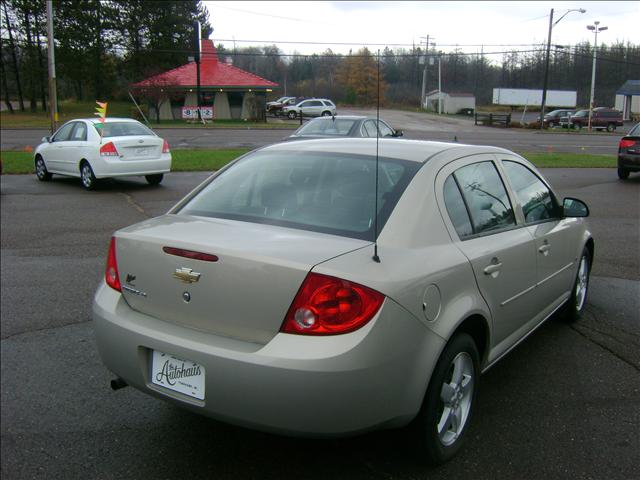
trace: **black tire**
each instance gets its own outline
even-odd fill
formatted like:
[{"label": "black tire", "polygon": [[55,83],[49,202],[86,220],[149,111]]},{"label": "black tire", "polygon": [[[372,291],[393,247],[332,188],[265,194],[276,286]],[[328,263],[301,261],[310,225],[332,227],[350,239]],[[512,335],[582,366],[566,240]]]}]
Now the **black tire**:
[{"label": "black tire", "polygon": [[583,129],[582,128],[582,124],[580,123],[574,123],[574,129],[579,130]]},{"label": "black tire", "polygon": [[618,178],[622,180],[624,180],[628,179],[630,173],[630,171],[619,165],[618,164],[617,172]]},{"label": "black tire", "polygon": [[35,160],[35,168],[36,176],[38,180],[43,182],[50,181],[53,175],[47,170],[46,165],[43,158],[39,154]]},{"label": "black tire", "polygon": [[80,166],[80,171],[81,183],[84,188],[89,191],[94,190],[97,184],[97,180],[92,169],[90,165],[87,161],[83,161]]},{"label": "black tire", "polygon": [[[452,458],[462,448],[473,413],[480,375],[478,350],[474,340],[467,334],[461,333],[454,336],[447,345],[441,355],[431,377],[420,412],[411,426],[421,456],[425,456],[427,461],[432,464],[441,464]],[[456,383],[453,377],[456,372],[457,361],[465,365],[464,375],[458,373],[461,380]],[[443,398],[444,394],[450,398],[448,404]],[[457,415],[446,414],[448,412],[458,412]],[[459,417],[458,421],[454,422],[454,418]],[[437,431],[440,424],[441,432]]]},{"label": "black tire", "polygon": [[615,124],[611,123],[609,123],[606,128],[607,132],[614,132],[616,128]]},{"label": "black tire", "polygon": [[288,118],[291,119],[295,119],[297,115],[295,111],[289,111],[287,114]]},{"label": "black tire", "polygon": [[582,252],[578,266],[578,270],[572,288],[571,294],[564,307],[564,317],[565,321],[572,323],[581,319],[584,313],[587,299],[589,284],[589,277],[591,269],[591,255],[589,249],[585,247]]},{"label": "black tire", "polygon": [[321,116],[325,117],[326,116],[331,116],[331,112],[329,111],[324,111]]},{"label": "black tire", "polygon": [[155,174],[151,175],[146,175],[145,178],[149,185],[157,185],[161,183],[163,179],[163,174]]}]

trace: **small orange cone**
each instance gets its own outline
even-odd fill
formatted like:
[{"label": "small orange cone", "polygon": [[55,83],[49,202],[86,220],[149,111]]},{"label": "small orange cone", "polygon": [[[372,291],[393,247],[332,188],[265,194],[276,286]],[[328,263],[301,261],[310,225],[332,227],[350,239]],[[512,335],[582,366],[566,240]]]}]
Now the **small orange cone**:
[{"label": "small orange cone", "polygon": [[23,150],[26,152],[30,153],[33,152],[33,147],[28,145],[26,146],[25,146]]}]

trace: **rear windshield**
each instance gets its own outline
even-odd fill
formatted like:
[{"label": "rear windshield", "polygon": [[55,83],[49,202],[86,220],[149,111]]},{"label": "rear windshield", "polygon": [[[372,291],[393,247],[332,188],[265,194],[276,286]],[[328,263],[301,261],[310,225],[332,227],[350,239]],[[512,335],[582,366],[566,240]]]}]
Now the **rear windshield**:
[{"label": "rear windshield", "polygon": [[[139,123],[135,122],[109,122],[104,124],[104,129],[103,138],[123,136],[136,136],[141,135],[156,136],[150,129]],[[94,123],[94,126],[99,134],[101,128],[99,123]]]},{"label": "rear windshield", "polygon": [[[258,151],[243,158],[217,176],[180,210],[179,214],[213,217],[276,225],[373,241],[375,217],[376,165],[375,157],[326,152],[280,152]],[[378,213],[378,232],[382,229],[401,195],[421,164],[416,162],[385,158],[380,158],[379,163]]]},{"label": "rear windshield", "polygon": [[347,136],[352,128],[356,121],[352,119],[323,119],[313,120],[300,128],[295,133],[295,135],[304,136],[306,135],[311,136],[317,135],[338,136]]}]

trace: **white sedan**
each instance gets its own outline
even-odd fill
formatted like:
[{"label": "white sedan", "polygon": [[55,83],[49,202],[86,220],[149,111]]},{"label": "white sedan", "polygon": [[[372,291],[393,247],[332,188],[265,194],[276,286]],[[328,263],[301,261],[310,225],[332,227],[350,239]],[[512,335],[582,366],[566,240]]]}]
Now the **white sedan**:
[{"label": "white sedan", "polygon": [[94,190],[97,179],[123,176],[144,176],[149,184],[156,185],[162,181],[164,173],[170,172],[172,158],[168,142],[159,137],[151,130],[136,120],[123,118],[109,118],[105,120],[103,136],[100,135],[100,121],[96,119],[77,119],[69,121],[59,128],[53,136],[42,138],[43,143],[34,150],[34,157],[36,176],[41,181],[49,181],[53,174],[80,177],[84,189]]}]

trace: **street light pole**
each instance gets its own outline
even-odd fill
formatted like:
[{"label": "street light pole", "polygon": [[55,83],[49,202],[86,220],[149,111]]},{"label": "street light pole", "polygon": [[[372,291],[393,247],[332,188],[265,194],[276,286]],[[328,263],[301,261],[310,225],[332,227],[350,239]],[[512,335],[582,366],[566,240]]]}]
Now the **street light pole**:
[{"label": "street light pole", "polygon": [[588,125],[588,131],[591,132],[592,130],[592,116],[594,105],[595,76],[596,70],[597,39],[598,32],[604,31],[608,29],[608,27],[599,27],[600,22],[595,20],[594,25],[588,25],[586,29],[593,31],[595,35],[594,46],[593,60],[592,69],[592,74],[590,94],[589,110]]},{"label": "street light pole", "polygon": [[553,27],[559,23],[568,13],[575,11],[582,13],[586,13],[586,10],[581,8],[579,9],[569,9],[557,20],[553,23],[554,9],[551,9],[549,22],[548,37],[545,60],[545,69],[543,87],[540,116],[539,121],[540,125],[539,128],[543,130],[544,122],[544,116],[546,104],[549,71],[550,51],[552,32]]}]

